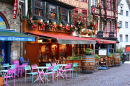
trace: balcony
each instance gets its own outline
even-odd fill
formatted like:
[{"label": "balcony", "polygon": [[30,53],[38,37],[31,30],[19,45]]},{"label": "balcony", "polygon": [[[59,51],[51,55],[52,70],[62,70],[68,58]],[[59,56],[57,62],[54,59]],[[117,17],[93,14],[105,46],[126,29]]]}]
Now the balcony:
[{"label": "balcony", "polygon": [[115,32],[108,32],[102,31],[98,31],[97,36],[97,37],[101,38],[106,37],[112,38],[117,37],[117,36],[116,32],[117,34],[116,30]]}]

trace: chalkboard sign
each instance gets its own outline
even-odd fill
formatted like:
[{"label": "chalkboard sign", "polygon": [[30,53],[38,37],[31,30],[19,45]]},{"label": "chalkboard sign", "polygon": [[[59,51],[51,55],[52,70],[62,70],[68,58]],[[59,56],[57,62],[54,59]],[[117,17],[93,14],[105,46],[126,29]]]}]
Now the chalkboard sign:
[{"label": "chalkboard sign", "polygon": [[99,49],[98,55],[101,56],[107,56],[107,49]]}]

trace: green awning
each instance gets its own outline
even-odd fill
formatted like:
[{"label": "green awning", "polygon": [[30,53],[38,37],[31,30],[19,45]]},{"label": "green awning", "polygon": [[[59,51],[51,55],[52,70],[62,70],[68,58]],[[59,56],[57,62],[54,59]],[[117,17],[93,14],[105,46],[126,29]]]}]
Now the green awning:
[{"label": "green awning", "polygon": [[3,41],[35,41],[35,37],[30,35],[28,35],[21,33],[9,30],[0,30],[0,40]]}]

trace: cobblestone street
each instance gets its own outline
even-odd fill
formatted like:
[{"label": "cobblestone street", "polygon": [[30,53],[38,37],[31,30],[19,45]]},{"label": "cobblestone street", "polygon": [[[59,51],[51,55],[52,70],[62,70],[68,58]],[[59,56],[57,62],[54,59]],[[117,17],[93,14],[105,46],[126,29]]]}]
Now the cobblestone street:
[{"label": "cobblestone street", "polygon": [[[31,83],[30,78],[29,80],[29,76],[26,83],[24,81],[24,77],[22,78],[16,78],[16,86],[126,86],[130,86],[130,64],[123,64],[122,66],[116,67],[111,67],[110,69],[106,70],[99,70],[95,72],[92,74],[86,74],[78,73],[78,75],[76,78],[74,73],[74,78],[72,79],[68,78],[68,80],[64,79],[61,77],[62,78],[58,81],[56,81],[56,78],[54,83],[50,82],[49,83],[48,85],[46,83],[42,83],[40,84],[37,82]],[[9,82],[8,82],[10,86],[13,86],[13,80],[9,80]],[[35,77],[34,81],[36,79]]]}]

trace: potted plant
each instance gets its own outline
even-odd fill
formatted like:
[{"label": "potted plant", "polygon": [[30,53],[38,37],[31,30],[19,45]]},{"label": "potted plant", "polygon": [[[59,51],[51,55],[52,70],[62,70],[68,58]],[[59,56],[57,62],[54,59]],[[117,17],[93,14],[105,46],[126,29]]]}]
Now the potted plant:
[{"label": "potted plant", "polygon": [[86,48],[85,51],[86,55],[92,55],[93,54],[93,50],[89,48]]},{"label": "potted plant", "polygon": [[95,54],[95,62],[98,62],[99,58],[100,58],[99,55]]},{"label": "potted plant", "polygon": [[109,52],[109,55],[108,60],[113,59],[114,59],[114,54],[113,54]]},{"label": "potted plant", "polygon": [[69,55],[66,61],[66,63],[81,63],[81,58],[82,60],[81,56],[74,57],[70,56]]}]

